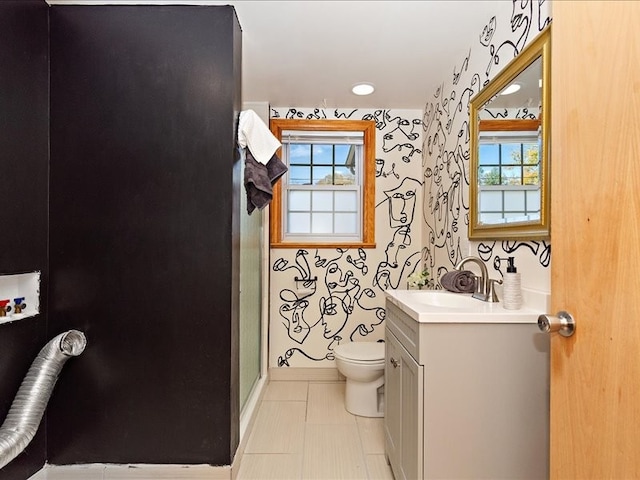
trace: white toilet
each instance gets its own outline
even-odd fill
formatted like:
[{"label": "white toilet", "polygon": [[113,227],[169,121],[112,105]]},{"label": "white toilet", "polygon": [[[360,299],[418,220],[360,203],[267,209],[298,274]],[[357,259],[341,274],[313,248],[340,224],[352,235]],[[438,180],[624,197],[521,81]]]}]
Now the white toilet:
[{"label": "white toilet", "polygon": [[384,417],[383,393],[385,354],[385,344],[381,342],[348,342],[338,345],[334,350],[336,364],[339,372],[346,377],[345,408],[352,414],[365,417]]}]

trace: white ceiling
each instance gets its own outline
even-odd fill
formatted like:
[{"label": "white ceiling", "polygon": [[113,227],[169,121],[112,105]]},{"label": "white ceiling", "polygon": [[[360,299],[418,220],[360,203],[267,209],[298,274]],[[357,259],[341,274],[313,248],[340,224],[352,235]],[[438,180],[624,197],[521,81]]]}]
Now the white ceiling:
[{"label": "white ceiling", "polygon": [[[508,0],[382,1],[321,1],[317,0],[297,1],[213,1],[209,0],[183,1],[135,1],[47,0],[51,4],[111,4],[234,5],[243,33],[243,101],[269,102],[272,106],[388,108],[422,108],[440,83],[458,67],[496,10],[496,3],[512,2]],[[376,93],[367,97],[357,97],[350,92],[352,84],[362,81],[372,82],[376,87]]]},{"label": "white ceiling", "polygon": [[[268,101],[272,106],[390,108],[422,108],[435,89],[460,63],[495,11],[490,2],[478,1],[241,1],[219,2],[234,5],[243,31],[243,101]],[[366,97],[358,97],[351,93],[351,85],[363,81],[372,82],[376,87],[376,93]]]}]

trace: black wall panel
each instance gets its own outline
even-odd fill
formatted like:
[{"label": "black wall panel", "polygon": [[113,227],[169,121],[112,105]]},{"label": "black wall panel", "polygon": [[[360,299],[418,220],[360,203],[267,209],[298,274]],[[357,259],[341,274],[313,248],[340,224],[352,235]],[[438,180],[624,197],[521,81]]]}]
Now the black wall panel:
[{"label": "black wall panel", "polygon": [[238,280],[237,275],[238,224],[232,216],[239,207],[237,174],[234,182],[236,120],[240,107],[240,29],[232,6],[64,6],[50,7],[51,78],[50,289],[50,333],[76,327],[86,333],[89,345],[81,357],[66,366],[67,381],[60,383],[50,404],[48,418],[48,456],[52,464],[125,463],[229,464],[237,443],[237,351],[232,345],[237,327]]},{"label": "black wall panel", "polygon": [[[46,313],[48,173],[48,40],[47,7],[43,0],[0,1],[0,163],[2,183],[0,190],[0,274],[22,273],[37,270],[42,272],[40,315],[15,322],[0,325],[0,423],[4,420],[22,380],[35,357],[46,342]],[[41,468],[45,460],[44,428],[41,428],[25,451],[0,471],[0,479],[23,480]]]}]

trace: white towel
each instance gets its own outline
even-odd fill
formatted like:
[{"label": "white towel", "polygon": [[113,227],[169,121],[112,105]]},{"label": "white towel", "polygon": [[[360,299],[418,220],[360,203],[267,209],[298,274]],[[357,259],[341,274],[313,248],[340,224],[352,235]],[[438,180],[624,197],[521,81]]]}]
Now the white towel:
[{"label": "white towel", "polygon": [[245,110],[240,113],[238,128],[238,138],[237,143],[242,148],[248,148],[256,160],[262,164],[266,165],[281,145],[277,138],[272,133],[259,116],[252,110]]}]

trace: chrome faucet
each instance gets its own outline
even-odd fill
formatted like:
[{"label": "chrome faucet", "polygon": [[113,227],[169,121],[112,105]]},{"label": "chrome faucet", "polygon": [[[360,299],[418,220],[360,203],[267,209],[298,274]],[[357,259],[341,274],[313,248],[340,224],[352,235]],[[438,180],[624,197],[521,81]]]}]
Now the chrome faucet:
[{"label": "chrome faucet", "polygon": [[474,256],[470,256],[462,259],[455,267],[456,270],[461,270],[464,265],[469,262],[475,263],[480,269],[480,277],[476,276],[475,279],[475,290],[472,297],[487,302],[498,302],[499,300],[495,291],[495,284],[502,284],[502,280],[489,279],[488,272],[485,263],[479,258]]}]

